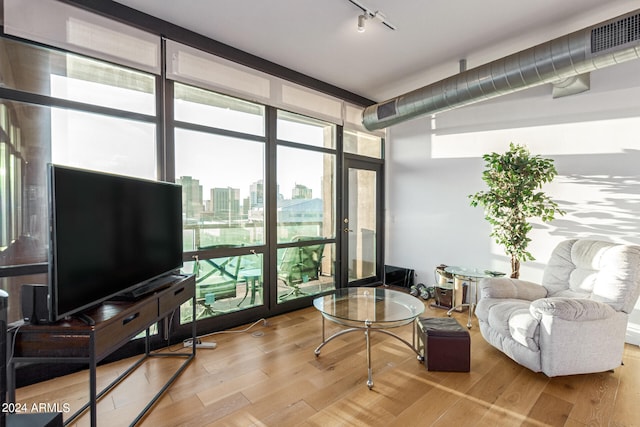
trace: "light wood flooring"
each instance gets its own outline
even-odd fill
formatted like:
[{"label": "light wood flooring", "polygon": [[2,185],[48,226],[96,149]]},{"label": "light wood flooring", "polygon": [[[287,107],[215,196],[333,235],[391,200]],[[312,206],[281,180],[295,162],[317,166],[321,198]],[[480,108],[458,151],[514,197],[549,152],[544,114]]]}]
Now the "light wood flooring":
[{"label": "light wood flooring", "polygon": [[[471,330],[471,373],[428,372],[404,344],[384,334],[372,333],[373,389],[369,390],[365,384],[367,376],[364,337],[361,332],[346,334],[326,345],[317,359],[313,351],[321,340],[321,317],[313,307],[267,319],[266,327],[261,323],[244,333],[215,335],[204,340],[218,342],[215,350],[199,349],[195,360],[140,424],[153,427],[174,426],[517,426],[640,426],[640,347],[626,345],[623,365],[613,372],[553,378],[523,368],[486,343],[479,333],[476,319]],[[98,403],[98,426],[119,426],[129,424],[181,361],[170,358],[157,358],[149,361]],[[29,406],[33,403],[68,404],[73,412],[87,400],[88,392],[86,371],[19,389],[16,400]],[[105,385],[127,367],[130,359],[99,367],[98,384]],[[394,331],[410,341],[413,330],[405,326]],[[445,317],[444,310],[427,308],[425,316]],[[455,313],[461,324],[466,325],[466,313]],[[88,426],[88,416],[84,415],[75,425]],[[338,327],[327,322],[327,332],[337,331]]]}]

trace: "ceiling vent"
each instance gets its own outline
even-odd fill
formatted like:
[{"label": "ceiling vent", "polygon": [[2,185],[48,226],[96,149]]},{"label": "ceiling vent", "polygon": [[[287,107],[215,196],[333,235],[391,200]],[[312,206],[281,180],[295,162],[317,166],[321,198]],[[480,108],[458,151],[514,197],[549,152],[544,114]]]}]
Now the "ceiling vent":
[{"label": "ceiling vent", "polygon": [[371,130],[381,129],[422,115],[438,113],[547,83],[559,83],[595,70],[640,57],[640,10],[639,10],[533,47],[481,66],[460,73],[456,75],[384,102],[367,107],[363,113],[363,124],[366,129]]},{"label": "ceiling vent", "polygon": [[634,14],[596,27],[591,30],[591,53],[593,54],[606,51],[630,43],[636,42],[640,40],[640,14]]}]

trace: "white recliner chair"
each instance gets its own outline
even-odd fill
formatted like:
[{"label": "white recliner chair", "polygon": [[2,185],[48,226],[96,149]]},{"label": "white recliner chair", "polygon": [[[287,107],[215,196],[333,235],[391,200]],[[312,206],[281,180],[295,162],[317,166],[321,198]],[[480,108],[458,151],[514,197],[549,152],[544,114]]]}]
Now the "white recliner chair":
[{"label": "white recliner chair", "polygon": [[554,250],[544,272],[541,284],[511,278],[492,278],[479,281],[480,297],[475,313],[479,321],[480,331],[485,340],[520,364],[536,372],[542,372],[550,377],[612,370],[621,365],[628,318],[640,294],[640,246],[615,244],[603,241],[574,239],[561,242]]}]

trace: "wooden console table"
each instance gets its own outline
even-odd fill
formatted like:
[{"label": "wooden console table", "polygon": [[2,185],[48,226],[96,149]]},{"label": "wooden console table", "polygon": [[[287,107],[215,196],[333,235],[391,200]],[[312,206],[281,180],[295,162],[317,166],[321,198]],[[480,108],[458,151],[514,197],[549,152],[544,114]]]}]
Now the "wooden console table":
[{"label": "wooden console table", "polygon": [[[64,421],[66,425],[70,424],[89,407],[92,427],[97,426],[97,401],[111,390],[137,368],[149,357],[180,357],[186,359],[182,364],[131,424],[132,426],[138,423],[193,359],[196,353],[196,321],[192,322],[192,346],[188,352],[161,352],[151,353],[149,343],[150,327],[168,316],[191,298],[192,302],[192,314],[195,319],[195,279],[193,275],[176,275],[176,280],[165,288],[134,302],[106,302],[95,309],[85,313],[95,324],[89,325],[84,321],[74,318],[50,324],[38,325],[23,324],[14,330],[15,338],[14,355],[8,366],[7,373],[7,382],[9,394],[9,402],[15,402],[15,370],[18,366],[42,363],[80,363],[89,365],[89,383],[90,395],[89,402]],[[145,352],[142,357],[99,393],[96,389],[96,368],[98,363],[146,329]],[[19,326],[14,322],[11,326]]]}]

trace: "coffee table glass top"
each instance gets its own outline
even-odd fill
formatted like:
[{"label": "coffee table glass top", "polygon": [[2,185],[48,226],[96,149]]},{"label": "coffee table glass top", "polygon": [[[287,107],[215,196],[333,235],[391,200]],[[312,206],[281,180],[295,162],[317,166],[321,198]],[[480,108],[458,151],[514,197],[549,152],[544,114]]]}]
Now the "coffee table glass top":
[{"label": "coffee table glass top", "polygon": [[350,327],[389,328],[409,324],[424,311],[424,302],[406,293],[384,288],[341,288],[330,294],[316,298],[313,302],[315,308],[321,312],[323,316],[337,323]]},{"label": "coffee table glass top", "polygon": [[453,266],[449,266],[445,268],[446,272],[454,275],[459,276],[474,278],[485,278],[505,276],[505,273],[497,271],[493,271],[484,269],[469,267]]}]

